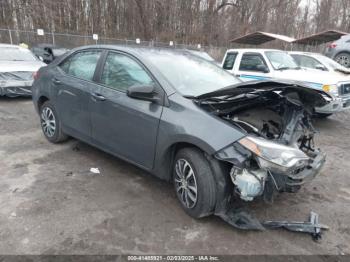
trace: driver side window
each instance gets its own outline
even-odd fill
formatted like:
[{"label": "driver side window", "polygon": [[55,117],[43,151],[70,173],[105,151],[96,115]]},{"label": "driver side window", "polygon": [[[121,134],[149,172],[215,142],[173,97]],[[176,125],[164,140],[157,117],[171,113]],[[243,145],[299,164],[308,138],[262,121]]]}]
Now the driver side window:
[{"label": "driver side window", "polygon": [[136,85],[150,85],[154,84],[153,80],[143,68],[136,61],[129,57],[122,54],[116,53],[109,53],[107,57],[101,77],[101,83],[113,89],[124,92],[131,86]]}]

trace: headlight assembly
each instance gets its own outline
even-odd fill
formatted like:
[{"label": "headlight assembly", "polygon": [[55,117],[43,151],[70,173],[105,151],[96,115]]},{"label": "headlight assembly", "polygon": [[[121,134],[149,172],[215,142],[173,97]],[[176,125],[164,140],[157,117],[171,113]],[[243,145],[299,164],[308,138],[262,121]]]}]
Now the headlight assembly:
[{"label": "headlight assembly", "polygon": [[268,141],[264,139],[256,137],[251,136],[247,136],[237,142],[250,151],[256,156],[260,166],[265,169],[277,172],[285,172],[303,165],[309,161],[309,157],[305,153],[300,150],[296,148],[291,147]]},{"label": "headlight assembly", "polygon": [[323,91],[330,93],[334,95],[338,95],[338,86],[335,84],[331,85],[323,85],[322,90],[323,88]]}]

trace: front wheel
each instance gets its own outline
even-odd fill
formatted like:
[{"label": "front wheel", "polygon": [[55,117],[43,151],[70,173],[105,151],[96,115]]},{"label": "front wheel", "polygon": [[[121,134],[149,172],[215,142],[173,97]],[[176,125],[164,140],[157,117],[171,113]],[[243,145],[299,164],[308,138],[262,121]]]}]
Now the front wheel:
[{"label": "front wheel", "polygon": [[195,218],[207,216],[212,214],[214,210],[216,202],[216,183],[208,160],[204,157],[204,153],[195,148],[185,148],[176,153],[173,170],[173,181],[177,197],[186,213]]},{"label": "front wheel", "polygon": [[58,143],[64,141],[68,138],[64,133],[61,128],[61,123],[57,113],[56,112],[55,108],[51,102],[50,101],[46,101],[40,108],[40,119],[42,130],[44,134],[47,139],[48,140],[53,143]]}]

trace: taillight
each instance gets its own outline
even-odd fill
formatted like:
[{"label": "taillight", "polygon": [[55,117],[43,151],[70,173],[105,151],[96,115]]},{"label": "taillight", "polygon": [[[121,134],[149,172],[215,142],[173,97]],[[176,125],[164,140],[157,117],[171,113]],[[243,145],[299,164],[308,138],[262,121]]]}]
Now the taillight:
[{"label": "taillight", "polygon": [[335,43],[331,43],[326,46],[329,48],[336,48],[337,44]]},{"label": "taillight", "polygon": [[36,80],[39,78],[39,72],[37,71],[33,73],[33,77],[35,81]]}]

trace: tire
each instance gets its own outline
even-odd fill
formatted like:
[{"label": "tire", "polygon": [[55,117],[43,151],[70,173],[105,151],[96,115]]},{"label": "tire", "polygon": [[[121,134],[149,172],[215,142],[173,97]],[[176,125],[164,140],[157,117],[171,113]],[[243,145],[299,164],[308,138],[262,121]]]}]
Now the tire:
[{"label": "tire", "polygon": [[326,118],[332,115],[332,113],[316,113],[315,116],[317,118]]},{"label": "tire", "polygon": [[68,139],[68,136],[62,131],[61,126],[61,122],[53,104],[49,101],[47,101],[43,103],[43,104],[40,108],[40,121],[43,133],[47,140],[51,142],[52,143],[59,143],[64,141]]},{"label": "tire", "polygon": [[345,52],[344,52],[337,54],[334,59],[337,62],[347,68],[350,68],[350,54]]},{"label": "tire", "polygon": [[[194,218],[199,218],[211,215],[214,210],[216,202],[216,184],[212,170],[208,161],[205,157],[202,151],[195,148],[185,148],[178,151],[175,157],[173,169],[173,181],[176,194],[179,201],[187,214]],[[196,195],[193,187],[196,187]],[[195,200],[192,199],[195,195]]]}]

